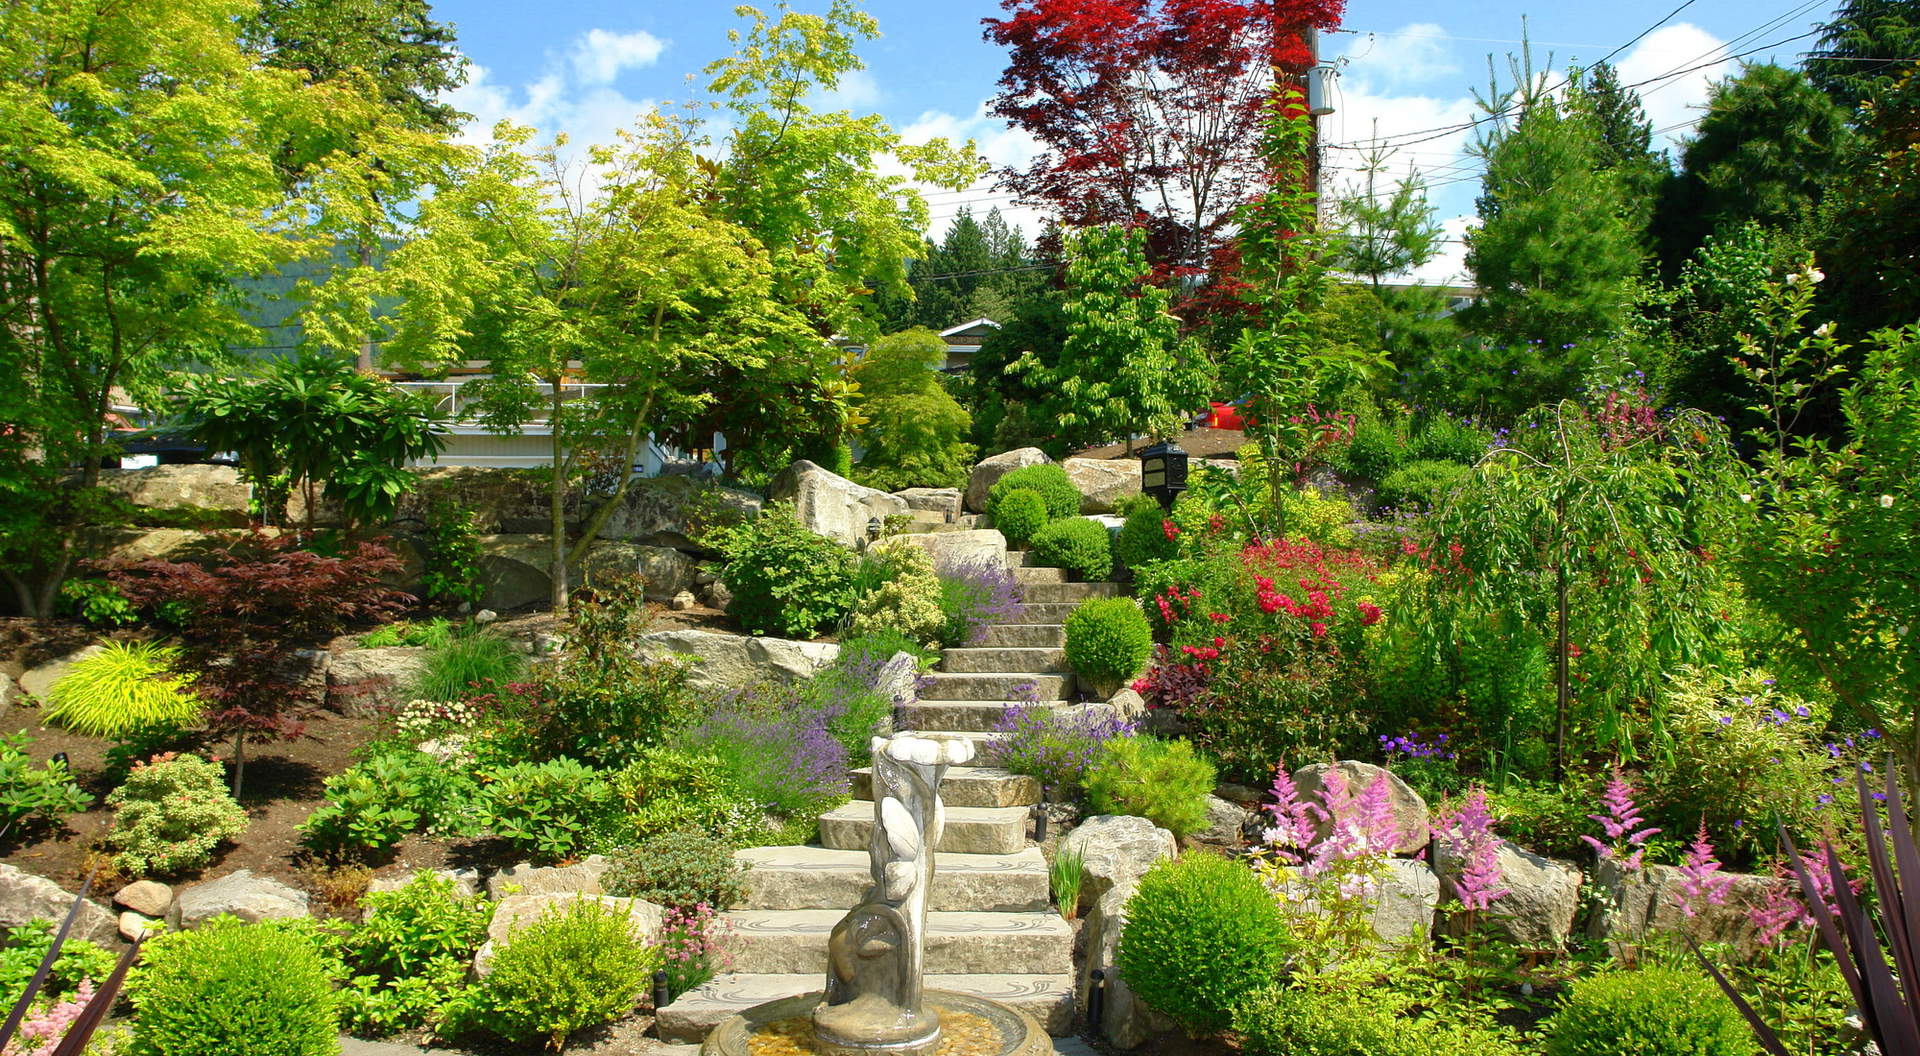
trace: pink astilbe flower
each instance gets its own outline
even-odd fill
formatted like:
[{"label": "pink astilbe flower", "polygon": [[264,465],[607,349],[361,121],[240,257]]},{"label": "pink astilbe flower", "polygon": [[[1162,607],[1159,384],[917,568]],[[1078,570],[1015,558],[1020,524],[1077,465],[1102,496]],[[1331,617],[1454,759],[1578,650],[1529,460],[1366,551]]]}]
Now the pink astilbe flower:
[{"label": "pink astilbe flower", "polygon": [[[1392,810],[1390,782],[1384,772],[1356,794],[1339,769],[1329,769],[1322,778],[1321,803],[1313,806],[1314,811],[1331,824],[1331,832],[1314,847],[1302,873],[1311,879],[1363,859],[1390,857],[1399,838],[1398,826]],[[1343,870],[1340,892],[1345,898],[1366,897],[1377,891],[1378,879],[1370,870]]]},{"label": "pink astilbe flower", "polygon": [[1281,860],[1289,864],[1299,864],[1314,841],[1316,829],[1313,817],[1313,806],[1302,800],[1283,762],[1276,769],[1271,791],[1274,801],[1265,808],[1275,822],[1264,831],[1265,840]]},{"label": "pink astilbe flower", "polygon": [[46,1005],[31,1013],[23,1020],[14,1039],[6,1046],[3,1056],[51,1056],[93,996],[93,983],[83,978],[72,997]]},{"label": "pink astilbe flower", "polygon": [[1600,824],[1607,837],[1605,843],[1587,834],[1580,838],[1593,847],[1602,861],[1616,861],[1624,870],[1633,871],[1641,869],[1645,842],[1662,830],[1651,827],[1642,827],[1644,821],[1632,797],[1633,790],[1617,769],[1602,798],[1608,812],[1604,815],[1588,815],[1590,819]]},{"label": "pink astilbe flower", "polygon": [[[1793,870],[1784,864],[1777,864],[1774,871],[1781,881],[1771,885],[1762,904],[1749,911],[1748,918],[1757,930],[1760,941],[1770,945],[1778,945],[1788,930],[1813,926],[1814,919]],[[1829,849],[1824,846],[1817,851],[1800,854],[1801,862],[1813,883],[1815,892],[1833,916],[1839,915],[1832,878]],[[1849,887],[1857,892],[1860,882],[1849,880]]]},{"label": "pink astilbe flower", "polygon": [[1463,867],[1454,881],[1455,893],[1468,911],[1485,911],[1496,900],[1510,893],[1510,889],[1501,885],[1504,875],[1498,863],[1499,839],[1493,834],[1493,823],[1484,788],[1475,785],[1460,806],[1440,819],[1439,828],[1451,854],[1463,861]]},{"label": "pink astilbe flower", "polygon": [[1690,918],[1696,915],[1702,907],[1723,905],[1734,882],[1733,877],[1722,873],[1722,866],[1708,837],[1705,825],[1702,819],[1693,843],[1688,847],[1684,861],[1678,870],[1682,878],[1674,899],[1685,916]]}]

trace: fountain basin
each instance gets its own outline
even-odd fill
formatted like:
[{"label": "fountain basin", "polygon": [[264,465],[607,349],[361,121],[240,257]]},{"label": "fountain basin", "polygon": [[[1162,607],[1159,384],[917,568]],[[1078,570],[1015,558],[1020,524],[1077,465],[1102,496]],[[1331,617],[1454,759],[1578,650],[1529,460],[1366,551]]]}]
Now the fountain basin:
[{"label": "fountain basin", "polygon": [[[976,996],[930,989],[925,992],[924,1003],[942,1019],[941,1040],[934,1056],[1052,1056],[1052,1039],[1033,1018],[1020,1011]],[[821,1056],[826,1051],[812,1044],[812,1014],[823,998],[821,991],[763,1003],[731,1017],[714,1028],[701,1048],[702,1056]],[[886,1047],[874,1047],[872,1056],[886,1056]]]}]

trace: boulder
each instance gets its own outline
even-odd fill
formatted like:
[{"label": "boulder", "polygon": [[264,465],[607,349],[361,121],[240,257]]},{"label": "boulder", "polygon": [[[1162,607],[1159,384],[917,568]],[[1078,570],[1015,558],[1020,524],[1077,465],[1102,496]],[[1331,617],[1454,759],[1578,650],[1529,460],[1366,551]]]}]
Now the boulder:
[{"label": "boulder", "polygon": [[703,630],[673,630],[643,634],[637,647],[640,657],[651,661],[676,656],[693,660],[691,682],[703,688],[737,688],[768,681],[792,682],[807,678],[838,656],[838,644],[737,635]]},{"label": "boulder", "polygon": [[164,921],[129,910],[117,914],[117,930],[121,938],[128,942],[133,942],[149,931],[156,924],[164,929]]},{"label": "boulder", "polygon": [[727,609],[733,599],[733,593],[724,582],[717,580],[704,588],[703,596],[709,607],[723,611]]},{"label": "boulder", "polygon": [[875,692],[889,696],[897,706],[911,705],[917,700],[918,686],[921,675],[918,659],[907,652],[896,652],[880,669],[874,676],[873,683]]},{"label": "boulder", "polygon": [[104,651],[104,645],[93,644],[60,658],[39,665],[26,671],[19,680],[19,690],[43,701],[51,687],[61,679],[74,664]]},{"label": "boulder", "polygon": [[591,549],[583,565],[584,579],[610,572],[639,574],[644,580],[644,595],[648,601],[668,601],[692,587],[696,568],[694,559],[676,549],[612,540],[599,540]]},{"label": "boulder", "polygon": [[[37,919],[60,923],[72,908],[76,895],[52,881],[9,865],[0,864],[0,926],[20,926]],[[75,937],[97,942],[110,942],[118,932],[118,923],[114,914],[90,901],[83,901],[71,933]]]},{"label": "boulder", "polygon": [[486,881],[486,889],[490,898],[502,900],[515,895],[602,894],[601,879],[610,864],[604,856],[594,855],[572,865],[545,867],[525,863],[501,869]]},{"label": "boulder", "polygon": [[938,514],[941,519],[956,518],[962,513],[962,491],[956,488],[911,488],[892,493],[898,498],[905,502],[910,511]]},{"label": "boulder", "polygon": [[1137,458],[1110,459],[1068,458],[1060,464],[1082,495],[1080,512],[1086,515],[1114,513],[1125,498],[1142,493],[1142,466]]},{"label": "boulder", "polygon": [[368,886],[368,893],[388,892],[400,889],[423,873],[429,873],[453,881],[455,893],[466,896],[479,894],[481,884],[478,870],[468,867],[454,869],[416,870],[373,879]]},{"label": "boulder", "polygon": [[139,880],[124,886],[114,896],[114,904],[147,917],[164,917],[171,906],[174,898],[173,890],[166,884],[150,880]]},{"label": "boulder", "polygon": [[1139,1047],[1153,1036],[1177,1029],[1173,1022],[1150,1008],[1136,996],[1121,976],[1117,964],[1117,952],[1126,924],[1126,905],[1134,891],[1134,885],[1130,883],[1109,890],[1099,897],[1085,919],[1082,930],[1085,953],[1079,969],[1077,991],[1081,1011],[1085,1013],[1093,985],[1092,972],[1097,969],[1105,974],[1102,1022],[1095,1028],[1113,1048],[1125,1050]]},{"label": "boulder", "polygon": [[204,532],[174,528],[101,530],[89,537],[98,551],[107,562],[130,563],[153,559],[186,560],[212,537]]},{"label": "boulder", "polygon": [[875,517],[883,523],[890,517],[908,515],[909,509],[905,501],[893,495],[859,485],[806,460],[799,460],[775,477],[768,488],[771,501],[790,501],[801,524],[809,530],[848,547],[858,546],[869,537],[869,524]]},{"label": "boulder", "polygon": [[[1337,768],[1351,791],[1356,795],[1383,775],[1388,779],[1393,812],[1399,832],[1399,839],[1394,848],[1396,854],[1413,855],[1426,848],[1430,839],[1430,817],[1425,801],[1401,779],[1384,768],[1361,762],[1349,760],[1335,763],[1315,763],[1293,771],[1292,778],[1303,801],[1318,803],[1325,773]],[[1324,838],[1332,829],[1331,821],[1323,819],[1317,822],[1317,838]]]},{"label": "boulder", "polygon": [[1115,888],[1132,885],[1160,859],[1175,856],[1177,849],[1173,834],[1144,818],[1097,814],[1083,821],[1061,843],[1060,850],[1080,852],[1084,862],[1080,898],[1083,903],[1096,901]]},{"label": "boulder", "polygon": [[346,714],[367,714],[379,706],[398,704],[427,670],[429,650],[424,647],[393,646],[372,648],[352,648],[334,653],[327,667],[327,700],[330,706]]},{"label": "boulder", "polygon": [[289,650],[278,657],[276,674],[290,683],[304,688],[318,697],[324,697],[328,687],[327,676],[331,666],[332,655],[327,649],[298,648]]},{"label": "boulder", "polygon": [[10,674],[0,671],[0,708],[11,704],[15,688],[14,680]]},{"label": "boulder", "polygon": [[1043,451],[1034,447],[1026,447],[992,456],[977,463],[971,472],[963,498],[964,508],[972,512],[985,512],[984,504],[989,490],[1001,477],[1015,469],[1030,465],[1043,464],[1052,461]]},{"label": "boulder", "polygon": [[1794,882],[1771,877],[1750,874],[1722,873],[1733,881],[1721,905],[1695,905],[1695,915],[1689,918],[1681,907],[1681,873],[1675,866],[1651,865],[1629,872],[1610,862],[1599,863],[1594,880],[1601,894],[1600,905],[1588,921],[1588,937],[1604,940],[1615,950],[1644,943],[1657,932],[1684,935],[1701,944],[1720,943],[1728,945],[1738,958],[1751,959],[1764,949],[1750,912],[1766,903],[1769,891]]},{"label": "boulder", "polygon": [[494,951],[508,942],[513,932],[535,922],[547,913],[564,907],[575,900],[590,899],[628,918],[634,938],[641,942],[655,942],[665,917],[665,909],[642,899],[615,897],[588,893],[562,892],[560,893],[511,895],[499,901],[488,929],[488,938],[476,952],[474,958],[474,974],[483,977],[489,974]]},{"label": "boulder", "polygon": [[677,475],[633,480],[620,507],[610,514],[601,531],[601,538],[625,541],[695,553],[707,553],[692,538],[700,529],[721,521],[744,521],[758,516],[765,502],[753,493]]},{"label": "boulder", "polygon": [[1253,816],[1245,806],[1210,794],[1207,798],[1207,823],[1204,829],[1192,835],[1194,842],[1221,848],[1236,849],[1246,845],[1245,830]]},{"label": "boulder", "polygon": [[1372,922],[1374,932],[1384,944],[1397,947],[1424,940],[1432,934],[1441,888],[1440,880],[1426,863],[1410,859],[1391,859],[1386,874],[1382,877],[1378,901],[1375,907]]},{"label": "boulder", "polygon": [[[486,535],[480,538],[482,578],[487,588],[481,603],[490,609],[503,610],[551,599],[551,547],[547,535]],[[647,599],[663,601],[691,585],[694,566],[692,559],[675,550],[614,540],[600,540],[591,548],[578,574],[578,580],[609,571],[636,573],[645,578]]]},{"label": "boulder", "polygon": [[[1524,950],[1548,950],[1561,948],[1571,934],[1580,903],[1581,871],[1570,862],[1541,856],[1507,841],[1501,841],[1496,858],[1507,893],[1494,902],[1487,917],[1492,927]],[[1452,851],[1447,840],[1437,839],[1433,846],[1433,861],[1441,883],[1443,900],[1456,900],[1455,882],[1466,863]],[[1449,921],[1456,931],[1464,925],[1464,920]]]},{"label": "boulder", "polygon": [[98,484],[134,505],[157,508],[167,508],[188,506],[222,511],[246,517],[251,491],[236,467],[211,465],[163,465],[137,469],[102,469]]},{"label": "boulder", "polygon": [[307,894],[275,880],[255,875],[249,870],[241,870],[218,879],[187,887],[179,892],[169,916],[169,922],[180,929],[190,929],[213,917],[228,914],[248,922],[308,916],[309,910]]},{"label": "boulder", "polygon": [[979,563],[1005,568],[1007,541],[1002,533],[992,528],[960,531],[905,534],[898,537],[925,550],[937,568]]},{"label": "boulder", "polygon": [[696,607],[698,602],[691,590],[683,590],[672,597],[668,604],[670,609],[674,611],[689,611]]}]

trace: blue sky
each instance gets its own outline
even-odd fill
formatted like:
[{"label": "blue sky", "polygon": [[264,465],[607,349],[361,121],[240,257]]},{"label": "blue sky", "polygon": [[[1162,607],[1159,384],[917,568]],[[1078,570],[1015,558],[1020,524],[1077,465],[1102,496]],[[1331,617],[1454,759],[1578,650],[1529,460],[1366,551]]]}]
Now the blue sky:
[{"label": "blue sky", "polygon": [[[1487,55],[1516,51],[1524,19],[1538,59],[1593,62],[1626,45],[1613,59],[1627,82],[1642,82],[1648,112],[1670,146],[1679,143],[1699,116],[1708,82],[1737,70],[1738,60],[1793,62],[1812,41],[1804,35],[1831,14],[1835,0],[1619,0],[1613,3],[1472,2],[1447,6],[1399,0],[1350,0],[1342,32],[1323,37],[1322,54],[1341,61],[1335,114],[1322,120],[1327,143],[1352,147],[1374,135],[1409,141],[1421,130],[1446,128],[1474,116],[1473,91],[1487,84]],[[440,0],[435,16],[456,24],[461,46],[474,65],[473,77],[453,101],[476,116],[475,131],[508,116],[549,133],[564,131],[576,142],[601,142],[654,101],[686,98],[702,65],[727,52],[726,30],[739,24],[729,3],[658,5],[579,0],[558,3]],[[980,37],[980,19],[999,13],[997,4],[936,0],[868,0],[884,35],[861,51],[869,69],[843,83],[837,105],[881,113],[912,140],[937,135],[972,139],[994,164],[1019,164],[1034,150],[1030,139],[986,116],[982,105],[993,94],[1005,55]],[[1477,185],[1464,130],[1406,145],[1390,163],[1398,169],[1416,166],[1429,177],[1435,202],[1455,238],[1467,223]],[[1031,231],[1036,217],[985,182],[970,190],[929,195],[936,234],[963,205],[980,212],[997,205]],[[1357,153],[1336,147],[1327,154],[1336,191]],[[1425,277],[1445,280],[1458,270],[1456,242]],[[797,0],[799,10],[823,9],[825,0]]]}]

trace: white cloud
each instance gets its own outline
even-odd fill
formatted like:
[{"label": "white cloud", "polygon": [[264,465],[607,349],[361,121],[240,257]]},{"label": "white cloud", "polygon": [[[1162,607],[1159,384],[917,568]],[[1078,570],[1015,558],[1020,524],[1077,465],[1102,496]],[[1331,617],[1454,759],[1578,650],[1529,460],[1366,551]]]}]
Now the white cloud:
[{"label": "white cloud", "polygon": [[817,112],[852,111],[870,111],[880,103],[883,94],[877,82],[869,72],[857,69],[841,76],[836,87],[809,99],[808,105]]},{"label": "white cloud", "polygon": [[594,27],[575,41],[571,55],[571,64],[576,78],[583,84],[610,84],[623,70],[650,66],[658,60],[668,43],[646,32],[618,33]]},{"label": "white cloud", "polygon": [[1710,82],[1733,73],[1735,61],[1727,57],[1726,43],[1695,25],[1682,23],[1656,30],[1616,63],[1621,82],[1629,85],[1657,78],[1664,78],[1637,88],[1654,130],[1671,129],[1662,136],[1656,136],[1655,147],[1680,144],[1691,132],[1692,124],[1703,115]]},{"label": "white cloud", "polygon": [[1415,83],[1455,73],[1460,69],[1449,52],[1443,27],[1433,23],[1413,23],[1392,32],[1383,34],[1367,33],[1363,43],[1349,46],[1347,68],[1355,77],[1392,83]]},{"label": "white cloud", "polygon": [[[1031,135],[990,115],[984,101],[965,117],[931,109],[899,130],[903,142],[917,145],[942,136],[957,147],[970,139],[992,170],[1023,167],[1042,149]],[[1040,231],[1047,212],[1015,203],[1011,194],[996,187],[996,175],[991,171],[960,192],[924,186],[919,188],[928,201],[931,219],[929,236],[938,242],[962,207],[969,209],[977,220],[996,207],[1009,225],[1018,226],[1030,242]]]}]

